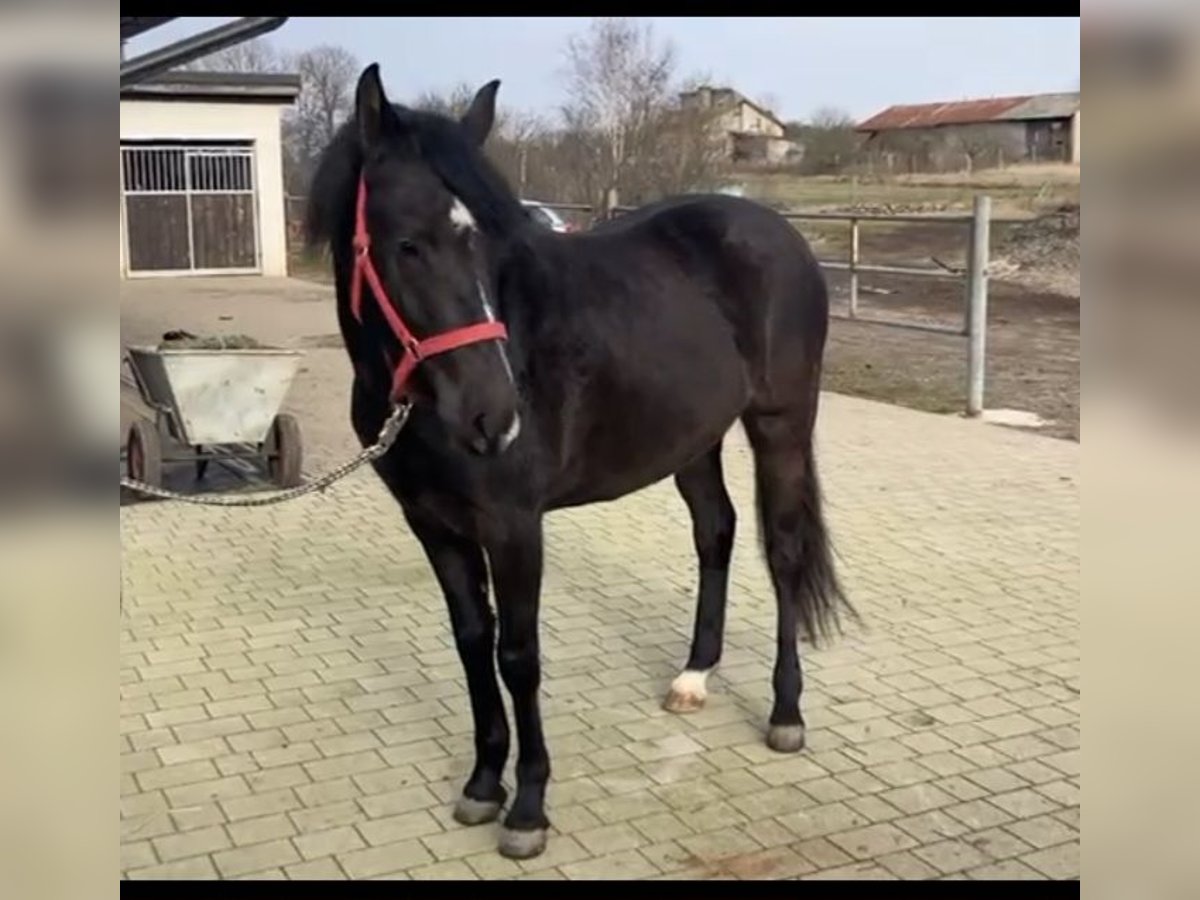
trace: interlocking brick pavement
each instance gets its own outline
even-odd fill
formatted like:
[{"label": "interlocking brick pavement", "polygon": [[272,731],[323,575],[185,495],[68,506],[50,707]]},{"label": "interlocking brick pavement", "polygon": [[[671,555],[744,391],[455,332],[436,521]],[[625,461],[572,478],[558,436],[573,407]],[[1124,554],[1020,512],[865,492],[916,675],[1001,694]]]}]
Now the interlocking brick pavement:
[{"label": "interlocking brick pavement", "polygon": [[495,824],[467,829],[452,822],[449,808],[472,764],[470,715],[443,603],[424,558],[383,489],[364,471],[321,495],[262,509],[210,509],[148,502],[121,508],[124,588],[121,637],[122,867],[128,878],[876,878],[1077,878],[1079,845],[1079,445],[999,428],[826,394],[818,428],[819,456],[842,575],[867,624],[826,648],[804,652],[809,748],[797,757],[776,756],[763,743],[774,643],[774,600],[757,546],[750,457],[739,428],[726,443],[726,472],[739,516],[725,654],[704,711],[671,717],[659,703],[686,655],[693,619],[696,570],[686,509],[668,481],[615,503],[556,513],[548,519],[543,624],[543,707],[553,766],[548,812],[555,826],[546,854],[520,864],[497,856]]}]

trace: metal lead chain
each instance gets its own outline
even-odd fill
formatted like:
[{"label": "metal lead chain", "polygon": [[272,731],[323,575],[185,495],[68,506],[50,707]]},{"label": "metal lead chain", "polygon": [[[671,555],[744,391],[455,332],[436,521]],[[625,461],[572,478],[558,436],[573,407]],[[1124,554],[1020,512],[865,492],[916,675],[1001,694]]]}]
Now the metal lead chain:
[{"label": "metal lead chain", "polygon": [[316,479],[299,486],[265,495],[190,495],[164,489],[124,476],[120,479],[121,486],[142,494],[199,505],[233,507],[251,507],[271,505],[288,501],[313,492],[323,491],[329,486],[364,465],[387,454],[407,420],[411,409],[411,402],[405,402],[395,407],[383,424],[375,443],[363,450],[352,460]]}]

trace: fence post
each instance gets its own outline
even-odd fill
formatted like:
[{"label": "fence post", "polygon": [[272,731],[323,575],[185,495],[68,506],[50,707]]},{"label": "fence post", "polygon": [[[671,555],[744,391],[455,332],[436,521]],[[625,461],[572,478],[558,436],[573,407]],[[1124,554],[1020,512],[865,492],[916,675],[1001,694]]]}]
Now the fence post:
[{"label": "fence post", "polygon": [[988,195],[975,195],[973,203],[973,217],[971,222],[967,264],[967,293],[966,330],[968,342],[968,385],[967,416],[978,416],[983,412],[986,348],[987,303],[991,201]]},{"label": "fence post", "polygon": [[859,285],[858,268],[860,259],[859,228],[859,222],[858,218],[850,217],[850,226],[849,271],[849,302],[848,314],[851,319],[857,318]]}]

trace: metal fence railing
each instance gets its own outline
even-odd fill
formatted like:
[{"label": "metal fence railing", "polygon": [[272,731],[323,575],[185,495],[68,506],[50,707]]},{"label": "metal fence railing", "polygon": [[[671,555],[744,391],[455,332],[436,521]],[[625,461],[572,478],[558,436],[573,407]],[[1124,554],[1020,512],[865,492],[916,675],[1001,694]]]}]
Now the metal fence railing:
[{"label": "metal fence railing", "polygon": [[[981,415],[984,405],[989,254],[991,217],[991,197],[976,194],[971,213],[966,215],[839,213],[781,210],[779,214],[792,221],[830,221],[847,223],[849,230],[849,252],[844,260],[817,260],[827,270],[847,272],[849,281],[847,314],[831,313],[831,317],[875,325],[966,337],[966,414],[971,417]],[[877,274],[961,281],[964,292],[963,321],[961,327],[863,315],[859,310],[860,274]],[[966,265],[961,271],[947,268],[873,264],[863,262],[860,250],[861,224],[865,222],[924,224],[935,223],[965,229],[967,242]],[[593,204],[537,201],[552,209],[594,218],[605,216]],[[609,216],[633,212],[637,207],[614,205]],[[288,197],[289,206],[300,198]]]},{"label": "metal fence railing", "polygon": [[[991,198],[986,195],[975,195],[971,215],[917,215],[814,213],[783,211],[782,215],[790,220],[846,221],[849,227],[849,252],[846,261],[819,260],[825,269],[849,272],[848,315],[830,314],[834,317],[899,328],[967,337],[967,416],[979,416],[983,410],[985,377],[988,280],[991,212]],[[958,280],[964,283],[964,309],[963,324],[957,327],[864,316],[859,312],[859,273],[891,274],[900,276]],[[934,223],[963,227],[967,232],[966,267],[961,272],[944,268],[867,264],[862,261],[860,251],[860,224],[865,221],[900,223]]]},{"label": "metal fence railing", "polygon": [[[831,313],[831,317],[893,327],[967,337],[966,414],[973,417],[983,413],[985,379],[988,276],[991,215],[991,197],[976,194],[970,215],[944,215],[836,213],[783,210],[779,213],[791,221],[843,221],[849,225],[849,250],[846,260],[817,260],[824,269],[849,272],[848,315]],[[911,277],[958,280],[964,284],[964,306],[963,325],[954,327],[865,316],[859,312],[859,276],[863,273],[886,274]],[[966,266],[962,272],[943,268],[870,264],[862,262],[860,250],[860,225],[864,222],[911,223],[935,223],[963,227],[967,232]],[[632,211],[634,207],[614,206],[614,215]]]}]

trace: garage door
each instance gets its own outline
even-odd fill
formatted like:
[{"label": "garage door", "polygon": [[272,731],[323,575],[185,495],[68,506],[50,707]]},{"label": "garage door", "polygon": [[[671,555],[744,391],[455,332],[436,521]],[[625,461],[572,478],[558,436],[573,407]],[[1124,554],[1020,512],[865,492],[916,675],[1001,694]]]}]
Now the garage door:
[{"label": "garage door", "polygon": [[252,273],[260,270],[253,146],[243,144],[199,145],[180,143],[121,143],[122,196],[129,273],[193,273],[197,274]]}]

